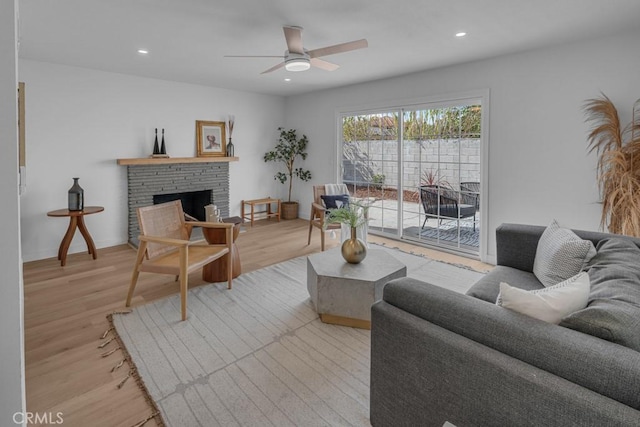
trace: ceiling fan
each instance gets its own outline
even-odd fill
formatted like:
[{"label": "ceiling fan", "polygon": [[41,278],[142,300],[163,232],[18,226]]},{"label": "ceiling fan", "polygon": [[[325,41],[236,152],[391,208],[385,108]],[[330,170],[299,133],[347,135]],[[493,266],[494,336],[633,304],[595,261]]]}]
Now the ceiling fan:
[{"label": "ceiling fan", "polygon": [[326,56],[368,47],[368,43],[366,39],[362,39],[311,50],[304,49],[302,42],[302,27],[294,26],[284,26],[283,28],[288,50],[285,51],[284,55],[271,56],[259,55],[225,55],[225,57],[236,57],[253,58],[260,57],[265,58],[269,57],[278,58],[284,58],[282,62],[262,72],[261,74],[270,73],[283,67],[288,71],[307,71],[311,66],[329,71],[334,71],[340,66],[318,58]]}]

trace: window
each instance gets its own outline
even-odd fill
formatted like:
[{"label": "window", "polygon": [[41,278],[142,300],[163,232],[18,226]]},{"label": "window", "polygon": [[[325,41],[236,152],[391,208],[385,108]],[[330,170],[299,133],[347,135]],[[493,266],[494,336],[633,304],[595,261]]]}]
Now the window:
[{"label": "window", "polygon": [[342,182],[348,185],[351,195],[370,204],[369,229],[371,233],[415,242],[470,254],[478,255],[481,247],[481,214],[482,200],[481,183],[483,97],[380,109],[370,111],[342,113],[339,117],[340,146],[342,155]]}]

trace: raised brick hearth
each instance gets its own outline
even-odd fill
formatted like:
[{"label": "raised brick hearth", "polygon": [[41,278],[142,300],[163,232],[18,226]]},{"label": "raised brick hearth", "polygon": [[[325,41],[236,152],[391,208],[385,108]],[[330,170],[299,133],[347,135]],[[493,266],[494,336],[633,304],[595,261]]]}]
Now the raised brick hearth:
[{"label": "raised brick hearth", "polygon": [[128,165],[128,242],[137,247],[138,243],[139,228],[136,213],[136,208],[153,205],[153,196],[155,195],[208,190],[212,191],[211,203],[215,204],[221,211],[222,216],[229,216],[229,163],[225,162],[218,163],[186,163],[143,165]]}]

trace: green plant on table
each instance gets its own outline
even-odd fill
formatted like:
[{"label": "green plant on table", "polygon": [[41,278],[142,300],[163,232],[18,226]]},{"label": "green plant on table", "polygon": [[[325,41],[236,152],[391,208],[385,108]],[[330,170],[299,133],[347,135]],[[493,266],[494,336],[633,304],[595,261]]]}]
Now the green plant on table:
[{"label": "green plant on table", "polygon": [[368,221],[368,208],[370,207],[356,201],[351,201],[347,206],[328,210],[325,218],[324,229],[330,224],[345,224],[353,228],[359,227]]}]

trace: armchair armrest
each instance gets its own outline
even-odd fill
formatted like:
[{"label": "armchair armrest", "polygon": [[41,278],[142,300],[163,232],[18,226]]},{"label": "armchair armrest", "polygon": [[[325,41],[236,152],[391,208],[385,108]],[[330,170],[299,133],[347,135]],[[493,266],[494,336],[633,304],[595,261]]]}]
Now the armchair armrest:
[{"label": "armchair armrest", "polygon": [[[184,225],[187,231],[188,236],[191,237],[193,227],[198,227],[210,229],[215,229],[213,228],[222,229],[227,229],[227,235],[230,235],[232,229],[234,225],[233,223],[208,222],[206,222],[195,220],[196,221],[187,221]],[[189,244],[199,244],[205,241],[201,240],[193,243],[193,241]]]},{"label": "armchair armrest", "polygon": [[312,201],[311,215],[310,219],[312,220],[317,219],[324,221],[324,220],[326,209],[323,205],[313,202]]},{"label": "armchair armrest", "polygon": [[522,271],[533,272],[533,266],[538,243],[545,229],[543,226],[538,226],[506,223],[508,224],[501,224],[496,230],[497,265],[505,266],[515,268]]},{"label": "armchair armrest", "polygon": [[185,247],[189,245],[191,241],[185,240],[163,237],[140,235],[139,238],[140,241],[162,244],[179,247]]},{"label": "armchair armrest", "polygon": [[234,224],[233,223],[213,222],[194,221],[190,221],[186,224],[192,226],[197,226],[205,228],[233,228]]}]

